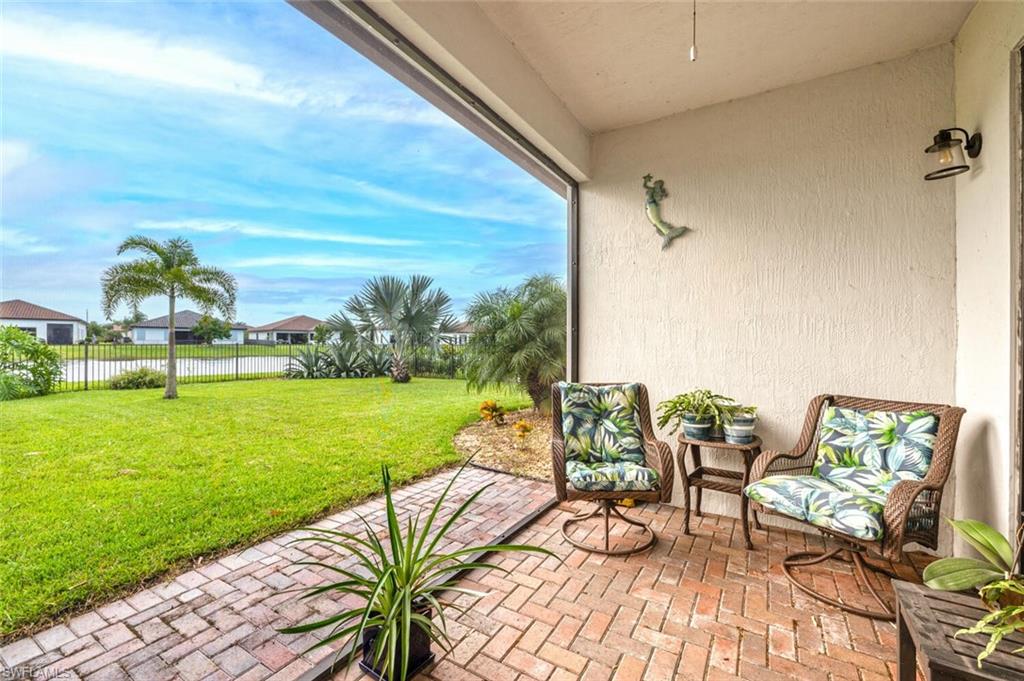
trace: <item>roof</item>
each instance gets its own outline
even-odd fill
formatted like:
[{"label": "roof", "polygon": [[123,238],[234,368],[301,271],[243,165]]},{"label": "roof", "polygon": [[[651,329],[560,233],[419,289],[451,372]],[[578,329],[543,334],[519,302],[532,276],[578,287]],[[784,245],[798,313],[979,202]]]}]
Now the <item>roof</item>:
[{"label": "roof", "polygon": [[258,332],[269,331],[278,331],[307,332],[311,331],[317,326],[324,323],[323,321],[315,318],[303,315],[298,315],[260,326],[250,328],[250,331]]},{"label": "roof", "polygon": [[[183,310],[175,313],[175,329],[192,329],[196,324],[204,315],[192,310]],[[149,319],[133,325],[132,328],[166,328],[168,324],[168,315]],[[231,329],[246,329],[245,325],[237,323],[231,323]]]},{"label": "roof", "polygon": [[474,330],[473,326],[467,322],[457,322],[453,327],[451,333],[473,334]]},{"label": "roof", "polygon": [[80,318],[18,299],[13,299],[0,302],[0,319],[14,319],[83,322],[85,321]]}]

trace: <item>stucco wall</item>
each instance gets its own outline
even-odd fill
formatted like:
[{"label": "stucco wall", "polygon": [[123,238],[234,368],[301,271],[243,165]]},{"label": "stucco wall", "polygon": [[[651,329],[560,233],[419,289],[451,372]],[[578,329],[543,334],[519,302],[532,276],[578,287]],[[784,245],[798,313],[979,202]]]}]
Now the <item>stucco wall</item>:
[{"label": "stucco wall", "polygon": [[[821,391],[947,402],[954,400],[955,313],[954,182],[924,182],[924,149],[937,129],[953,120],[952,46],[946,45],[900,59],[597,136],[592,147],[592,181],[581,186],[581,380],[638,380],[648,384],[654,401],[703,385],[760,407],[760,431],[769,447],[789,447],[795,442],[808,400]],[[670,196],[664,203],[664,218],[696,229],[665,249],[644,216],[641,178],[647,171],[664,180]],[[704,502],[709,510],[736,514],[736,498],[710,493]]]},{"label": "stucco wall", "polygon": [[1012,454],[1013,400],[1012,257],[1015,230],[1012,224],[1011,163],[1021,163],[1011,152],[1011,51],[1024,36],[1024,3],[982,2],[974,8],[955,40],[956,125],[984,134],[983,152],[972,164],[972,170],[956,179],[958,349],[956,376],[956,399],[967,411],[961,434],[956,470],[958,491],[956,515],[989,521],[1005,531],[1009,527],[1014,503]]}]

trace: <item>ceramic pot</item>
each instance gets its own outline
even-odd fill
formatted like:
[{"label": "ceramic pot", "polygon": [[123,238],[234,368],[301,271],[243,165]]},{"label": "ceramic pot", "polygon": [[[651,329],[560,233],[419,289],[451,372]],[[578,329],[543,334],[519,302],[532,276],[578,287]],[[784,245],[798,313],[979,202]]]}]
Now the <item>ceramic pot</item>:
[{"label": "ceramic pot", "polygon": [[689,439],[698,440],[707,440],[711,439],[711,433],[714,419],[710,416],[699,416],[692,414],[684,414],[682,418],[682,424],[685,437]]},{"label": "ceramic pot", "polygon": [[753,441],[756,416],[734,416],[731,422],[724,424],[725,438],[726,442],[733,444],[748,444]]}]

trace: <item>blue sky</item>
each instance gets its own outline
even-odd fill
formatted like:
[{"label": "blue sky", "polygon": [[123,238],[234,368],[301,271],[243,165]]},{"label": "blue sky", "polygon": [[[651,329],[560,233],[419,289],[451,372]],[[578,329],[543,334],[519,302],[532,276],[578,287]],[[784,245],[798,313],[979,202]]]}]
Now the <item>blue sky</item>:
[{"label": "blue sky", "polygon": [[[192,239],[203,262],[230,270],[240,281],[237,319],[257,325],[295,314],[330,315],[369,275],[428,273],[451,294],[459,309],[479,290],[513,284],[535,271],[565,274],[565,201],[283,1],[198,3],[3,3],[0,37],[2,189],[2,298],[21,298],[69,313],[99,319],[100,272],[115,261],[118,241],[135,232],[162,239],[180,235]],[[165,314],[166,302],[154,298],[142,307],[149,316]]]}]

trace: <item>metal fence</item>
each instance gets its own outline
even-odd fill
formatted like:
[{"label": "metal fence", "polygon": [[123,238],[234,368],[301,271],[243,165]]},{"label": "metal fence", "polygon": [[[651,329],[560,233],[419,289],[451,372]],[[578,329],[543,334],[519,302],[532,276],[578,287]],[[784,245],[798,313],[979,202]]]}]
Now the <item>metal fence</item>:
[{"label": "metal fence", "polygon": [[[205,345],[178,343],[176,347],[177,378],[180,384],[231,381],[284,376],[293,359],[310,345],[224,344]],[[61,358],[62,375],[54,391],[70,391],[108,389],[110,380],[126,372],[144,367],[165,372],[167,360],[167,344],[80,344],[76,345],[51,345]],[[443,349],[438,352],[421,349],[409,360],[409,371],[416,376],[453,378],[461,373],[461,354]]]}]

